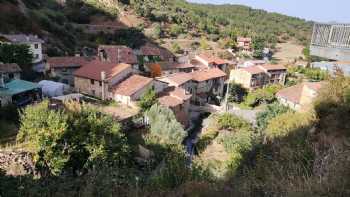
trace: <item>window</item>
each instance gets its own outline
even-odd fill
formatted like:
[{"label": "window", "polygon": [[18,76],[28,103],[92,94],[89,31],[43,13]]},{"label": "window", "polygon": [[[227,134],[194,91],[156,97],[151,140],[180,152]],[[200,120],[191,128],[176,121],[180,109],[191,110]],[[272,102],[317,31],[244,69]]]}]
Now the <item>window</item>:
[{"label": "window", "polygon": [[96,91],[95,93],[95,90],[92,90],[92,95],[95,95]]},{"label": "window", "polygon": [[94,80],[92,78],[90,81],[91,85],[94,85]]},{"label": "window", "polygon": [[102,86],[102,81],[99,81],[99,86]]},{"label": "window", "polygon": [[39,59],[39,54],[35,54],[35,59]]},{"label": "window", "polygon": [[13,79],[14,78],[14,74],[13,73],[9,73],[8,77],[9,75],[9,79]]},{"label": "window", "polygon": [[39,48],[39,45],[38,44],[34,44],[34,48],[37,49]]}]

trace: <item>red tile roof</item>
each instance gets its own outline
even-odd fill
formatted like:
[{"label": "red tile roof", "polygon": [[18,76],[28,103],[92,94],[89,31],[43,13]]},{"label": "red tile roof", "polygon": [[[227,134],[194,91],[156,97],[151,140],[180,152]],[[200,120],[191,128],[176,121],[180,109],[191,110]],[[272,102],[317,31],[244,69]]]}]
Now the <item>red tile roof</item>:
[{"label": "red tile roof", "polygon": [[170,88],[164,91],[158,100],[161,105],[168,107],[174,107],[183,103],[188,100],[193,96],[187,92],[183,88],[179,88],[177,87],[175,88]]},{"label": "red tile roof", "polygon": [[301,99],[303,90],[306,85],[309,88],[314,90],[315,91],[319,91],[325,83],[323,82],[306,82],[304,83],[299,84],[286,88],[285,88],[277,92],[276,96],[287,100],[293,103],[299,104]]},{"label": "red tile roof", "polygon": [[293,103],[294,103],[298,104],[300,101],[304,84],[300,84],[296,85],[283,89],[278,92],[277,92],[276,96],[287,100]]},{"label": "red tile roof", "polygon": [[124,81],[117,85],[113,87],[113,93],[115,94],[127,96],[131,96],[140,90],[144,88],[150,84],[153,80],[152,78],[149,78],[138,75],[132,75],[132,76],[128,78]]},{"label": "red tile roof", "polygon": [[172,96],[167,95],[167,96],[160,97],[158,100],[160,104],[160,105],[168,107],[173,107],[177,106],[181,104],[183,104],[183,100],[180,99]]},{"label": "red tile roof", "polygon": [[128,69],[132,70],[131,69],[131,65],[122,63],[123,64],[110,63],[106,62],[102,62],[98,60],[96,60],[89,62],[83,66],[74,73],[75,76],[80,77],[97,80],[97,81],[101,81],[101,73],[102,71],[106,72],[106,79],[108,79]]},{"label": "red tile roof", "polygon": [[169,68],[171,69],[175,69],[188,68],[194,68],[195,66],[189,63],[174,63],[176,64],[172,64]]},{"label": "red tile roof", "polygon": [[268,71],[275,70],[287,70],[287,68],[282,65],[278,65],[264,64],[266,65],[261,65],[262,68]]},{"label": "red tile roof", "polygon": [[258,66],[253,66],[244,68],[241,69],[251,74],[257,74],[266,72],[260,67]]},{"label": "red tile roof", "polygon": [[220,58],[209,54],[203,53],[204,54],[196,55],[199,57],[209,63],[213,63],[218,65],[225,64],[228,62]]},{"label": "red tile roof", "polygon": [[116,45],[101,45],[97,48],[99,52],[104,51],[107,56],[108,61],[112,63],[119,63],[136,64],[138,63],[137,58],[132,49],[126,46]]},{"label": "red tile roof", "polygon": [[165,61],[167,61],[174,56],[171,52],[165,49],[157,48],[159,47],[149,45],[145,45],[140,48],[141,55],[148,56],[160,56],[161,59]]},{"label": "red tile roof", "polygon": [[238,37],[237,40],[239,42],[250,42],[253,40],[251,38],[247,37]]},{"label": "red tile roof", "polygon": [[0,63],[0,73],[13,73],[20,72],[22,71],[20,67],[16,64],[15,63],[5,64]]},{"label": "red tile roof", "polygon": [[163,81],[169,83],[173,83],[177,85],[178,86],[179,86],[191,80],[192,80],[192,73],[178,72],[179,73],[175,73],[165,77],[159,78],[160,81]]},{"label": "red tile roof", "polygon": [[85,57],[69,56],[65,56],[67,57],[50,57],[47,59],[47,63],[50,64],[50,67],[55,68],[67,68],[76,67],[80,67],[87,64],[91,60]]},{"label": "red tile roof", "polygon": [[222,77],[226,77],[226,73],[225,73],[221,70],[217,68],[213,68],[209,69],[196,71],[192,73],[192,79],[199,82]]}]

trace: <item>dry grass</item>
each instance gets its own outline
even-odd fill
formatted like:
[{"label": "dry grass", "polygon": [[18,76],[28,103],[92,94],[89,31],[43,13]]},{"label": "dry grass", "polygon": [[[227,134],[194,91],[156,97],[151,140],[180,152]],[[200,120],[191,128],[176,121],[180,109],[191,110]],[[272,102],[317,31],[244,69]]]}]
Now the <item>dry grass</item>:
[{"label": "dry grass", "polygon": [[274,57],[279,63],[284,64],[289,64],[293,62],[301,57],[305,58],[302,52],[304,47],[302,45],[296,44],[292,42],[288,42],[286,43],[280,43],[276,45],[277,50],[274,55]]}]

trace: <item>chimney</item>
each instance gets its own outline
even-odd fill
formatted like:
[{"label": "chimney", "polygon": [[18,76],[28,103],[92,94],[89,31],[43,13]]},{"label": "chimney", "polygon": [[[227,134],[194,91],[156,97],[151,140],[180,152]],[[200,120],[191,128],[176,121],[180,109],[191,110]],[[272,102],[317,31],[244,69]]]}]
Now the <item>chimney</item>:
[{"label": "chimney", "polygon": [[0,75],[0,88],[5,88],[4,78],[2,72]]},{"label": "chimney", "polygon": [[105,100],[106,95],[105,94],[105,83],[104,83],[106,79],[106,73],[107,72],[103,71],[101,73],[102,89],[102,100]]}]

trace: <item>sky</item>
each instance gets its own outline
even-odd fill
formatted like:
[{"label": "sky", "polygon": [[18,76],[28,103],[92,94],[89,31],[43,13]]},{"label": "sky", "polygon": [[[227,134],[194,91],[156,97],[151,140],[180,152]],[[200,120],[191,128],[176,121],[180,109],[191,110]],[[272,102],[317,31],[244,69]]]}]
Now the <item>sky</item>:
[{"label": "sky", "polygon": [[246,5],[254,8],[263,9],[272,12],[276,12],[284,14],[318,22],[331,22],[350,23],[350,0],[187,0],[190,2],[220,4],[228,3],[233,4],[237,4]]}]

